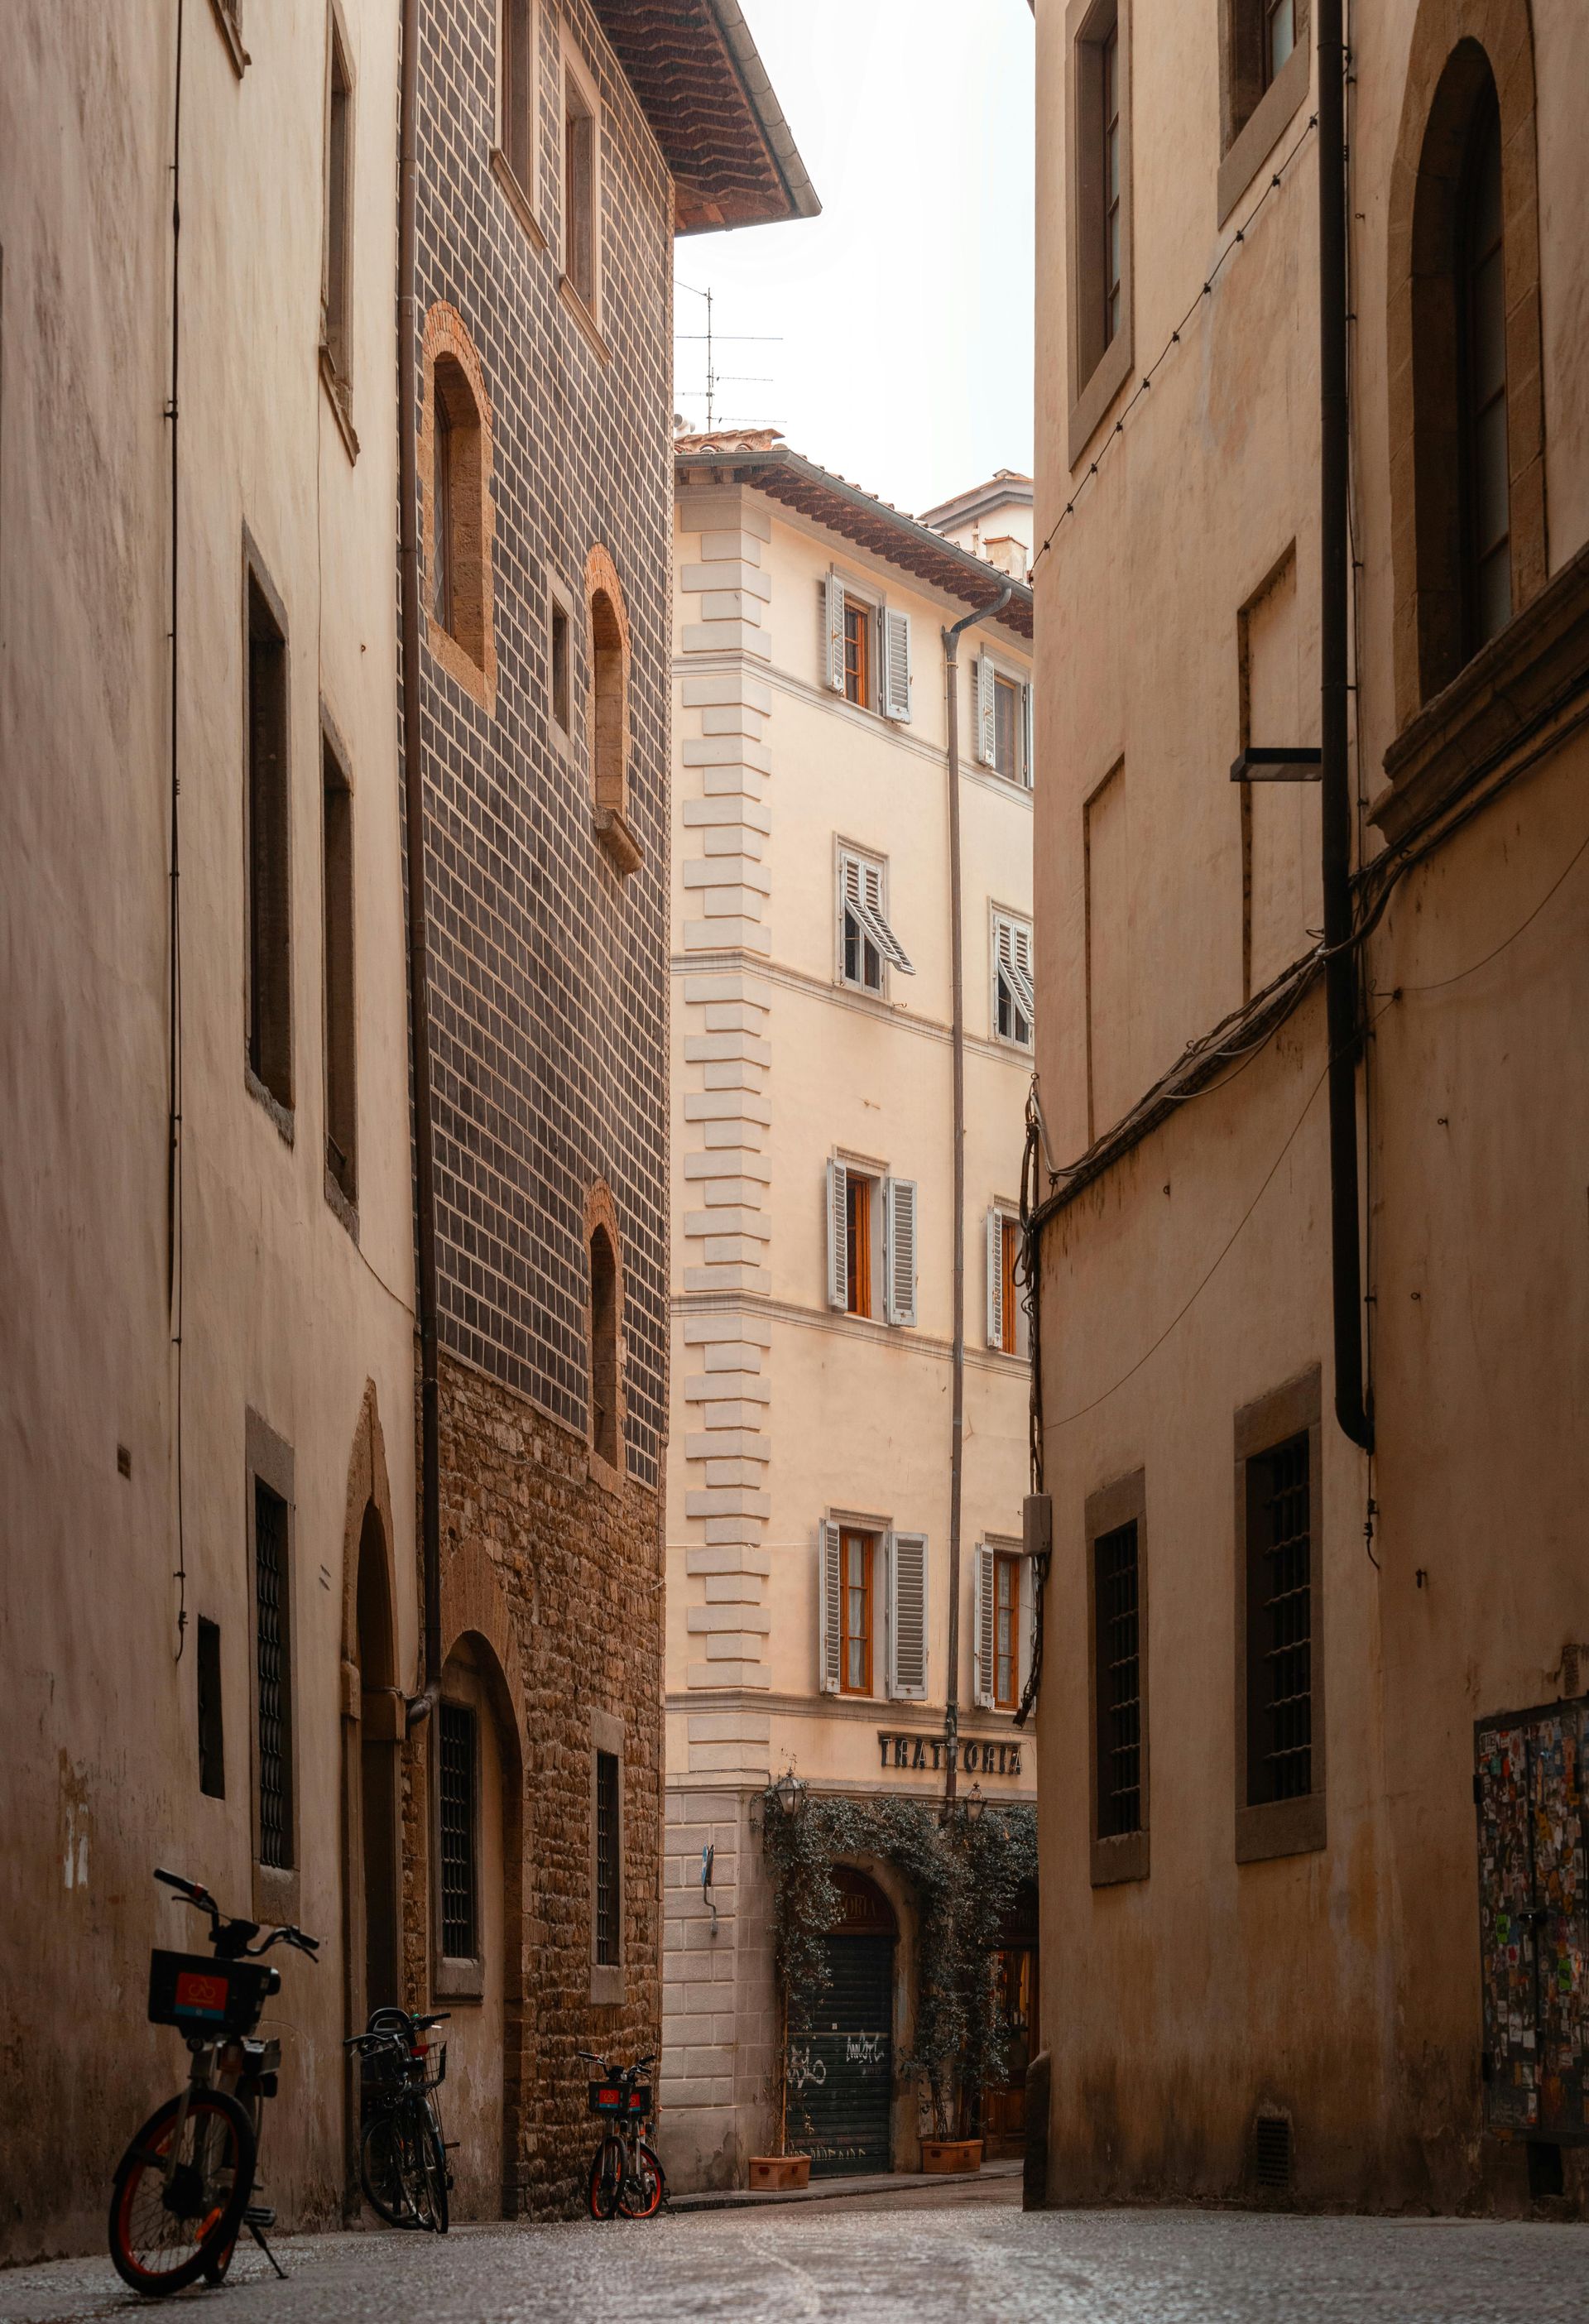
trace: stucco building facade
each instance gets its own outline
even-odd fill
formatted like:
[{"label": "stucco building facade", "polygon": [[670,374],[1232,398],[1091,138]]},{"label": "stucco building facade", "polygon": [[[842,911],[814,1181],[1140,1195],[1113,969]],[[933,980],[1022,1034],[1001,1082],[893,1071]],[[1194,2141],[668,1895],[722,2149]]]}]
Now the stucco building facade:
[{"label": "stucco building facade", "polygon": [[[999,602],[1006,576],[983,558],[842,481],[765,432],[679,438],[676,446],[674,869],[672,877],[673,1422],[668,1468],[667,1807],[661,2153],[681,2186],[744,2184],[748,2159],[775,2145],[781,2120],[781,2025],[761,1822],[765,1788],[791,1767],[814,1794],[943,1799],[947,1702],[958,1702],[962,1784],[1001,1805],[1033,1796],[1030,1747],[1015,1728],[1030,1587],[1021,1543],[1029,1394],[1023,1315],[1008,1275],[1031,1048],[1030,873],[1033,782],[1029,596],[1016,579],[1001,611],[965,636],[958,670],[965,1042],[965,1425],[956,1688],[950,1691],[949,1463],[953,1329],[953,1105],[945,627]],[[849,1994],[866,2027],[832,2061],[809,2138],[817,2172],[916,2167],[919,2111],[906,2075],[916,1924],[908,1886],[886,1862],[851,1867],[845,1943],[877,1967],[879,1991]],[[1027,516],[1018,484],[999,530]]]},{"label": "stucco building facade", "polygon": [[[1038,1064],[1054,1173],[1040,1239],[1042,1436],[1055,1536],[1039,1729],[1045,1969],[1066,1969],[1067,2010],[1054,2024],[1049,2196],[1235,2196],[1373,2208],[1584,2204],[1586,1997],[1580,1774],[1585,1718],[1583,1379],[1585,891],[1581,864],[1589,669],[1589,481],[1582,217],[1589,179],[1575,98],[1589,71],[1582,13],[1549,0],[1411,0],[1353,14],[1346,113],[1345,281],[1321,298],[1320,150],[1335,111],[1320,5],[1155,12],[1126,0],[1039,0],[1039,425],[1036,522]],[[1350,858],[1337,880],[1323,843],[1332,798]],[[1350,462],[1328,483],[1347,408]]]}]

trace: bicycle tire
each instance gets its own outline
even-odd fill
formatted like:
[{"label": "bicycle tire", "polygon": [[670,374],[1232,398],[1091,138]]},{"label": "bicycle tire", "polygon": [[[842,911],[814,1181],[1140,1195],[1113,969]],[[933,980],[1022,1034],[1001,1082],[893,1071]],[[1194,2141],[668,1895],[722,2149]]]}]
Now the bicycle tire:
[{"label": "bicycle tire", "polygon": [[360,2150],[360,2179],[363,2190],[373,2209],[386,2224],[400,2228],[417,2228],[424,2225],[413,2199],[411,2172],[407,2166],[406,2142],[401,2108],[373,2115],[363,2129]]},{"label": "bicycle tire", "polygon": [[638,2172],[624,2169],[618,2207],[624,2217],[633,2219],[648,2218],[656,2216],[666,2198],[666,2179],[660,2160],[650,2144],[642,2141],[637,2145],[642,2172]]},{"label": "bicycle tire", "polygon": [[587,2197],[591,2217],[596,2220],[609,2221],[615,2216],[623,2187],[624,2160],[621,2144],[612,2133],[605,2135],[593,2158],[588,2176]]},{"label": "bicycle tire", "polygon": [[445,2236],[449,2228],[448,2171],[444,2144],[433,2119],[427,2119],[417,2132],[420,2172],[424,2181],[430,2218],[427,2223],[434,2233]]},{"label": "bicycle tire", "polygon": [[[235,2245],[251,2194],[258,2147],[250,2115],[234,2097],[219,2089],[199,2089],[189,2095],[182,2135],[195,2145],[218,2134],[224,2141],[216,2164],[179,2160],[169,2185],[155,2192],[150,2182],[165,2179],[165,2162],[183,2098],[171,2098],[143,2124],[125,2152],[115,2172],[108,2218],[109,2255],[122,2281],[145,2296],[166,2296],[193,2282]],[[147,2264],[163,2252],[171,2255],[170,2266]]]},{"label": "bicycle tire", "polygon": [[219,2288],[225,2282],[236,2252],[237,2243],[235,2239],[216,2255],[206,2258],[202,2271],[204,2281],[212,2287]]}]

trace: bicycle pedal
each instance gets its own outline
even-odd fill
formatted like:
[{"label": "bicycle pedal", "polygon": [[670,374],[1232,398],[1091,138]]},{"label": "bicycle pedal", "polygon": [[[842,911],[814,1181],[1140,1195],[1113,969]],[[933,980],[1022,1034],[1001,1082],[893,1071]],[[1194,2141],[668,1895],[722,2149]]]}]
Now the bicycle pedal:
[{"label": "bicycle pedal", "polygon": [[273,2207],[263,2205],[251,2205],[245,2209],[244,2224],[250,2228],[263,2228],[273,2227],[276,2222],[276,2216]]}]

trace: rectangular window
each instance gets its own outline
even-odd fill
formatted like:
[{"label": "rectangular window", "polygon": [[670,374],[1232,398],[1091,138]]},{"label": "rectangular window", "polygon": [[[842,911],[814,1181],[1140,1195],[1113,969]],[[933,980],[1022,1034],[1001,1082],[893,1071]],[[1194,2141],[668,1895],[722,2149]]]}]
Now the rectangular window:
[{"label": "rectangular window", "polygon": [[442,1951],[446,1958],[473,1960],[480,1954],[477,1913],[476,1811],[477,1732],[476,1713],[467,1706],[444,1702],[439,1708],[439,1851],[440,1858]]},{"label": "rectangular window", "polygon": [[1101,198],[1104,222],[1104,244],[1102,271],[1104,346],[1107,347],[1118,335],[1121,317],[1122,265],[1122,139],[1119,29],[1117,23],[1111,25],[1103,42],[1101,65],[1102,139],[1100,159],[1102,173]]},{"label": "rectangular window", "polygon": [[847,1312],[869,1319],[873,1314],[873,1294],[874,1207],[879,1182],[852,1172],[847,1175],[845,1229],[848,1296]]},{"label": "rectangular window", "polygon": [[254,1481],[254,1508],[255,1674],[257,1728],[258,1861],[268,1867],[291,1869],[292,1862],[291,1691],[288,1504],[256,1476]]},{"label": "rectangular window", "polygon": [[994,767],[1000,774],[1017,779],[1021,772],[1020,757],[1021,713],[1020,690],[1013,681],[1001,674],[994,674]]},{"label": "rectangular window", "polygon": [[1246,1464],[1247,1618],[1246,1622],[1247,1803],[1250,1806],[1304,1797],[1312,1792],[1311,1529],[1309,1436],[1305,1431],[1278,1446],[1249,1458]]},{"label": "rectangular window", "polygon": [[570,64],[566,62],[564,86],[564,272],[571,288],[594,317],[596,304],[596,125],[594,102]]},{"label": "rectangular window", "polygon": [[455,427],[446,397],[439,391],[434,397],[433,458],[434,534],[433,569],[433,611],[438,624],[450,634],[456,633],[454,575],[457,553],[456,521],[457,490]]},{"label": "rectangular window", "polygon": [[200,1794],[220,1799],[226,1796],[219,1626],[201,1616],[198,1618],[196,1651],[199,1776]]},{"label": "rectangular window", "polygon": [[1035,1006],[1033,982],[1032,932],[1030,922],[996,910],[992,914],[993,989],[993,1021],[997,1038],[1030,1048],[1033,1041]]},{"label": "rectangular window", "polygon": [[889,924],[883,908],[887,870],[883,861],[841,848],[837,854],[840,980],[863,990],[882,993],[884,989],[884,968],[891,964],[907,973],[914,973],[912,964]]},{"label": "rectangular window", "polygon": [[848,701],[866,708],[873,706],[873,610],[863,603],[846,596],[844,604],[844,693]]},{"label": "rectangular window", "polygon": [[1015,1271],[1021,1249],[1021,1232],[1019,1221],[1006,1216],[1000,1219],[1001,1314],[1001,1351],[1012,1355],[1020,1351],[1021,1307]]},{"label": "rectangular window", "polygon": [[1094,1543],[1095,1638],[1097,1731],[1096,1763],[1098,1837],[1104,1840],[1141,1831],[1141,1707],[1138,1527],[1133,1520],[1097,1537]]},{"label": "rectangular window", "polygon": [[1264,0],[1265,14],[1263,66],[1265,88],[1271,85],[1295,49],[1297,33],[1297,0]]},{"label": "rectangular window", "polygon": [[322,734],[322,864],[324,916],[323,945],[326,1137],[326,1168],[347,1202],[357,1198],[356,1041],[355,996],[354,887],[351,788],[328,734]]},{"label": "rectangular window", "polygon": [[352,76],[334,8],[331,16],[327,130],[325,245],[322,343],[340,380],[346,383],[350,373],[350,280],[353,156]]},{"label": "rectangular window", "polygon": [[1020,1631],[1021,1558],[1017,1554],[1002,1551],[994,1553],[994,1617],[993,1708],[1012,1711],[1017,1707],[1020,1690]]},{"label": "rectangular window", "polygon": [[551,606],[550,691],[552,721],[565,737],[571,736],[570,618],[568,607],[554,595]]},{"label": "rectangular window", "polygon": [[291,1108],[291,939],[290,909],[287,650],[283,627],[257,575],[251,568],[247,579],[246,827],[247,1058],[254,1074],[282,1109]]},{"label": "rectangular window", "polygon": [[599,1749],[596,1752],[595,1958],[597,1967],[616,1968],[620,1962],[621,1908],[620,1762],[617,1754]]},{"label": "rectangular window", "polygon": [[535,14],[533,0],[503,0],[501,24],[501,143],[509,164],[523,193],[533,202],[537,190],[533,184],[535,98]]},{"label": "rectangular window", "polygon": [[871,1536],[845,1529],[841,1536],[842,1585],[841,1604],[841,1692],[865,1695],[873,1692],[873,1597],[874,1542]]},{"label": "rectangular window", "polygon": [[1074,466],[1132,372],[1132,244],[1131,0],[1071,0],[1067,19],[1071,36],[1067,97],[1069,124],[1067,343],[1069,409],[1068,458]]}]

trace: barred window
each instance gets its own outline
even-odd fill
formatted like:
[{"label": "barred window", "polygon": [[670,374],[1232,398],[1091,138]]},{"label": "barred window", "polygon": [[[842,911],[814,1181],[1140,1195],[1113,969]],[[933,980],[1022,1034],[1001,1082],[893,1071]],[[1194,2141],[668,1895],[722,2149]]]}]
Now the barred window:
[{"label": "barred window", "polygon": [[1095,1572],[1097,1830],[1101,1840],[1141,1831],[1141,1702],[1138,1526],[1134,1520],[1099,1536],[1094,1544]]},{"label": "barred window", "polygon": [[476,1833],[476,1717],[472,1708],[445,1701],[440,1707],[439,1751],[439,1846],[441,1870],[442,1952],[448,1959],[469,1960],[478,1956]]},{"label": "barred window", "polygon": [[1247,1792],[1249,1806],[1307,1796],[1312,1792],[1312,1609],[1309,1434],[1304,1432],[1247,1462]]},{"label": "barred window", "polygon": [[616,1967],[620,1960],[621,1899],[620,1765],[617,1754],[598,1750],[596,1755],[596,1809],[595,1956],[597,1966]]},{"label": "barred window", "polygon": [[263,1866],[291,1868],[291,1666],[288,1583],[288,1510],[286,1502],[256,1477],[254,1480],[255,1650],[257,1725],[258,1859]]}]

